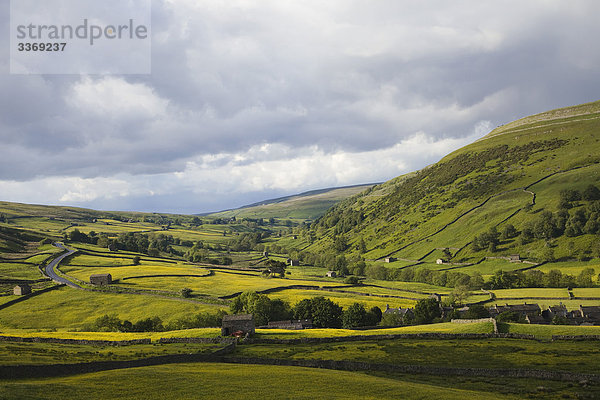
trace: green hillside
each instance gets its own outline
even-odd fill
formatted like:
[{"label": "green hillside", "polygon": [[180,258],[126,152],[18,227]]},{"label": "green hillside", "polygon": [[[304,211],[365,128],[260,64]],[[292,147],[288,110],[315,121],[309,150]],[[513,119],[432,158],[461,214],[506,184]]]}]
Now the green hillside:
[{"label": "green hillside", "polygon": [[[305,252],[313,254],[328,252],[353,257],[359,256],[373,263],[382,262],[384,258],[393,257],[400,260],[384,265],[401,268],[426,266],[433,269],[473,272],[479,269],[485,275],[502,268],[527,270],[537,263],[561,261],[565,263],[597,259],[600,255],[600,189],[600,101],[534,115],[499,127],[483,138],[448,155],[434,165],[383,183],[342,202],[331,209],[305,233],[315,241]],[[485,260],[485,257],[504,257],[514,255],[533,264],[509,263],[501,258]],[[441,258],[446,264],[435,264]]]},{"label": "green hillside", "polygon": [[312,191],[296,195],[269,200],[232,210],[229,210],[211,214],[208,216],[218,218],[250,218],[254,219],[261,218],[267,219],[271,218],[290,219],[313,220],[323,215],[331,207],[341,201],[370,188],[375,185],[360,185],[353,186]]}]

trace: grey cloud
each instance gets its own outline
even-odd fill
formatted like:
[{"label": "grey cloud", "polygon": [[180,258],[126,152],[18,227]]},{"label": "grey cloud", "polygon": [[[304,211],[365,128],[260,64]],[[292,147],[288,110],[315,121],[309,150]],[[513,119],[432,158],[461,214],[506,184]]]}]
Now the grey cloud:
[{"label": "grey cloud", "polygon": [[[125,92],[140,85],[153,93],[163,112],[150,114],[141,110],[123,118],[111,105],[111,98],[97,99],[108,111],[99,114],[69,100],[75,86],[87,79],[91,85],[102,83],[103,76],[0,76],[0,130],[0,179],[22,181],[47,176],[109,177],[122,172],[138,175],[168,174],[185,170],[186,163],[213,154],[225,154],[216,164],[227,165],[236,154],[266,143],[283,145],[296,151],[268,154],[269,159],[318,150],[325,153],[369,151],[388,148],[421,131],[433,138],[464,138],[472,134],[475,124],[489,120],[493,126],[536,112],[598,99],[600,50],[595,42],[600,30],[594,17],[600,10],[600,3],[592,1],[557,2],[535,1],[479,2],[475,1],[443,2],[352,1],[310,2],[246,2],[238,7],[221,2],[153,2],[153,75],[112,77],[123,82]],[[1,1],[0,31],[8,30],[8,0]],[[164,200],[147,200],[158,207]],[[253,163],[254,159],[236,163]]]}]

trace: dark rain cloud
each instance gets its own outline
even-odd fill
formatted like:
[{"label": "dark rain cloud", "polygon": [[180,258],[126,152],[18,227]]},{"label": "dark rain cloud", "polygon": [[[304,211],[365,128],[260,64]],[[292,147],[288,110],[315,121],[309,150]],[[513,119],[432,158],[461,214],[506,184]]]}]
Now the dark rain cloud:
[{"label": "dark rain cloud", "polygon": [[[96,76],[8,75],[8,59],[1,60],[0,91],[0,181],[26,182],[54,177],[109,178],[124,173],[145,180],[149,188],[170,174],[181,173],[211,157],[221,168],[285,159],[292,160],[298,154],[328,154],[382,151],[422,133],[433,141],[468,138],[483,121],[493,127],[519,117],[557,107],[597,100],[600,92],[600,49],[595,43],[600,34],[598,1],[556,2],[552,1],[460,2],[349,1],[313,2],[275,1],[153,1],[152,75]],[[124,195],[121,203],[97,197],[94,206],[137,203],[142,208],[160,207],[161,200],[191,198],[189,202],[177,200],[182,209],[213,206],[191,196],[176,196],[192,189],[174,186],[174,196],[149,197],[143,192]],[[403,160],[403,171],[418,168],[436,160],[437,154]],[[270,190],[259,186],[251,198],[293,190],[273,183]],[[8,0],[0,1],[0,32],[8,32]],[[227,206],[245,202],[245,194],[231,188]],[[265,144],[277,144],[286,151],[257,153],[251,150]],[[382,170],[363,178],[388,178],[399,172]],[[326,178],[321,184],[351,184],[341,179]],[[312,188],[319,183],[297,182],[296,189]],[[242,171],[245,180],[253,180],[253,168]],[[7,33],[0,38],[0,46],[8,48]]]}]

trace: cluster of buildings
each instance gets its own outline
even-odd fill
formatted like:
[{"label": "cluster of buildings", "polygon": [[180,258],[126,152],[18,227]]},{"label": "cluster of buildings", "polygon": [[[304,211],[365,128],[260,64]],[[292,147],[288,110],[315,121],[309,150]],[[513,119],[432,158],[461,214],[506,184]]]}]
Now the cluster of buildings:
[{"label": "cluster of buildings", "polygon": [[[526,304],[502,305],[495,305],[488,308],[490,317],[496,318],[503,313],[515,313],[521,317],[530,324],[547,324],[558,323],[560,324],[590,326],[596,325],[600,326],[600,306],[586,306],[580,305],[578,309],[569,311],[565,305],[561,304],[543,309],[537,304]],[[414,316],[413,309],[409,308],[391,308],[387,305],[384,314],[397,314],[404,318]],[[455,310],[450,307],[441,307],[442,317],[449,315]],[[468,306],[458,310],[461,315],[470,309]]]},{"label": "cluster of buildings", "polygon": [[494,318],[505,312],[513,312],[522,315],[527,322],[531,324],[549,324],[555,322],[571,325],[600,325],[600,306],[586,306],[580,305],[578,309],[569,311],[562,303],[555,306],[551,306],[544,310],[537,304],[526,304],[504,305],[495,305],[489,308],[490,316]]}]

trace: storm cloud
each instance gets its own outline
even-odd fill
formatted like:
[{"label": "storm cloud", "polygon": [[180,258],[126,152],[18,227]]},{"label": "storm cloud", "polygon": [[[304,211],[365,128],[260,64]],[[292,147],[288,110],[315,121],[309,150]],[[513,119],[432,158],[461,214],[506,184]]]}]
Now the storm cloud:
[{"label": "storm cloud", "polygon": [[[597,100],[600,92],[600,50],[598,46],[600,3],[596,1],[413,1],[369,0],[287,1],[156,0],[152,4],[152,75],[9,75],[9,59],[2,58],[0,81],[0,199],[50,204],[70,204],[96,208],[195,213],[239,206],[269,197],[326,187],[381,181],[429,165],[451,151],[480,138],[496,126],[535,112]],[[2,46],[8,49],[9,1],[1,1]]]}]

